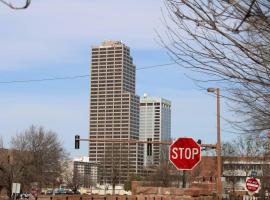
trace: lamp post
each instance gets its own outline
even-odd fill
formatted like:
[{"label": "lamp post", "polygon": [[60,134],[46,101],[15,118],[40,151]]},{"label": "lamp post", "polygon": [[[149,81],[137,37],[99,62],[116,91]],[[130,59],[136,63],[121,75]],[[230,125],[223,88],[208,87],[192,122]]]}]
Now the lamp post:
[{"label": "lamp post", "polygon": [[215,93],[217,97],[217,141],[216,145],[217,163],[217,191],[219,199],[221,199],[222,191],[221,173],[222,169],[221,168],[222,164],[221,163],[221,138],[220,121],[220,89],[218,88],[209,88],[208,87],[207,92]]}]

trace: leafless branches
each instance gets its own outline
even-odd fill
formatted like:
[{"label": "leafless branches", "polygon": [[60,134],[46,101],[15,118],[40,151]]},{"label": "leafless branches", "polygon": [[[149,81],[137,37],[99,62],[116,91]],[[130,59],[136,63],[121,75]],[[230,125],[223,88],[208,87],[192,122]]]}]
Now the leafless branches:
[{"label": "leafless branches", "polygon": [[[9,196],[11,195],[11,189],[12,183],[16,181],[20,181],[24,180],[24,183],[28,183],[30,184],[27,179],[24,178],[25,174],[32,169],[31,167],[27,168],[27,166],[31,166],[32,158],[30,154],[25,153],[18,151],[12,150],[0,149],[0,177],[1,181],[0,183],[1,187],[6,188]],[[24,190],[25,188],[27,184],[26,184],[23,187]]]},{"label": "leafless branches", "polygon": [[11,143],[12,143],[13,148],[22,152],[28,152],[33,156],[31,174],[28,174],[34,182],[39,182],[40,185],[47,186],[57,182],[57,178],[61,175],[61,162],[65,157],[65,152],[55,132],[49,131],[45,131],[44,128],[40,127],[31,126],[29,129],[13,138]]},{"label": "leafless branches", "polygon": [[0,0],[0,3],[2,3],[9,7],[9,8],[17,10],[24,9],[28,8],[31,2],[31,0],[26,0],[25,4],[22,6],[16,6],[14,5],[10,2],[4,0]]},{"label": "leafless branches", "polygon": [[[11,183],[16,181],[22,183],[22,187],[29,187],[32,182],[38,182],[40,187],[47,186],[51,187],[58,182],[61,175],[62,169],[62,160],[67,156],[57,136],[54,132],[44,130],[42,127],[31,126],[30,128],[12,138],[11,145],[13,149],[9,150],[0,149],[0,178],[4,187],[11,191]],[[32,188],[27,188],[28,190]]]},{"label": "leafless branches", "polygon": [[250,134],[246,134],[248,135],[241,135],[232,141],[224,143],[222,146],[222,155],[225,157],[254,157],[252,158],[258,157],[262,157],[265,155],[269,152],[269,141],[265,134],[260,134],[256,135]]},{"label": "leafless branches", "polygon": [[[216,82],[219,86],[228,91],[230,95],[230,99],[237,103],[238,107],[233,110],[243,117],[243,121],[245,131],[256,132],[270,129],[270,98],[269,94],[270,90],[270,0],[234,0],[230,1],[220,0],[190,0],[186,1],[176,0],[164,0],[168,10],[168,18],[164,16],[164,22],[166,29],[166,37],[162,37],[161,41],[179,65],[199,74],[199,80],[205,83],[210,82]],[[243,124],[239,122],[238,126],[243,128]],[[208,75],[201,77],[201,73]]]}]

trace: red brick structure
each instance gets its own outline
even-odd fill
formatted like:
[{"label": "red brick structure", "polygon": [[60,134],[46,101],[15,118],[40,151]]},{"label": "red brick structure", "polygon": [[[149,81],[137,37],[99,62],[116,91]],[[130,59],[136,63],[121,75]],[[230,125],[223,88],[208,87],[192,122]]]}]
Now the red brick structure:
[{"label": "red brick structure", "polygon": [[217,174],[217,160],[215,156],[203,156],[202,158],[201,156],[201,161],[193,170],[189,171],[188,172],[188,179],[189,183],[198,182],[206,182],[215,183],[216,178]]},{"label": "red brick structure", "polygon": [[183,196],[163,195],[165,196],[159,195],[109,195],[105,196],[99,195],[72,195],[74,196],[68,195],[70,196],[62,195],[54,196],[39,196],[38,195],[37,200],[212,200],[215,198],[212,196],[201,196],[199,197]]}]

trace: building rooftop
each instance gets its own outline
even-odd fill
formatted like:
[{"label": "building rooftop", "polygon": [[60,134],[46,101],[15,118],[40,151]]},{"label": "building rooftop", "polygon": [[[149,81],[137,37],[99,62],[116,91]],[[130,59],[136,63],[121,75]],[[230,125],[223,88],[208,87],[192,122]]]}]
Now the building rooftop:
[{"label": "building rooftop", "polygon": [[115,47],[121,47],[123,46],[129,49],[129,47],[125,45],[122,41],[118,41],[109,40],[102,42],[101,45],[94,45],[93,48],[100,48]]},{"label": "building rooftop", "polygon": [[166,104],[171,105],[171,101],[168,100],[161,97],[153,97],[149,96],[145,93],[143,96],[143,97],[140,98],[140,103],[148,103],[161,102]]},{"label": "building rooftop", "polygon": [[89,157],[85,156],[81,156],[83,157],[76,158],[72,161],[83,162],[89,162]]}]

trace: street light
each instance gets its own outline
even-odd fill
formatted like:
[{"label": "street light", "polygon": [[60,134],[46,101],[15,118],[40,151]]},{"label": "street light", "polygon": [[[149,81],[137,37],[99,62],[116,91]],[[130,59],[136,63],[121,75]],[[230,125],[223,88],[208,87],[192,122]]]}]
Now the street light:
[{"label": "street light", "polygon": [[217,142],[216,146],[217,162],[217,191],[219,199],[221,199],[222,190],[221,173],[221,165],[222,167],[221,160],[221,138],[220,121],[220,89],[218,88],[209,88],[208,87],[207,92],[215,93],[217,97]]}]

